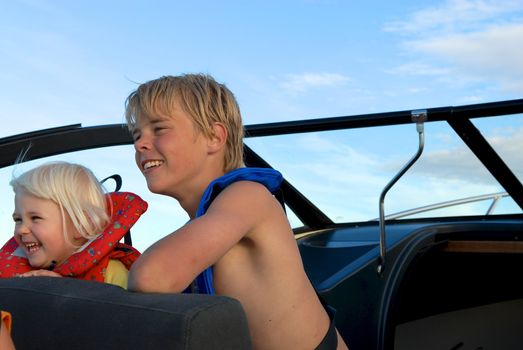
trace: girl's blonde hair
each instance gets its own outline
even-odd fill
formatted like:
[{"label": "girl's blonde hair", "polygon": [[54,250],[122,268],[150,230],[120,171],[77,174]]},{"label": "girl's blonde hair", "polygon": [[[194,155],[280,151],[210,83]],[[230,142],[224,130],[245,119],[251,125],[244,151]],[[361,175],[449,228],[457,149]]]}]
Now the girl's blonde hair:
[{"label": "girl's blonde hair", "polygon": [[213,124],[219,122],[223,124],[227,131],[227,138],[225,148],[224,173],[244,166],[243,155],[243,139],[244,133],[240,109],[232,92],[223,84],[217,83],[211,75],[197,74],[186,74],[179,76],[165,76],[145,83],[139,86],[136,91],[131,93],[126,100],[126,108],[125,115],[129,129],[132,131],[139,119],[160,114],[172,116],[173,106],[177,102],[186,114],[191,116],[198,132],[202,133],[207,137],[213,137]]},{"label": "girl's blonde hair", "polygon": [[10,183],[15,193],[24,191],[33,196],[53,201],[59,206],[62,217],[65,239],[72,243],[66,231],[65,218],[64,212],[69,216],[75,228],[81,236],[89,240],[98,236],[108,224],[110,220],[107,210],[107,201],[104,189],[91,170],[81,165],[65,162],[49,162],[25,172],[19,176],[12,179]]}]

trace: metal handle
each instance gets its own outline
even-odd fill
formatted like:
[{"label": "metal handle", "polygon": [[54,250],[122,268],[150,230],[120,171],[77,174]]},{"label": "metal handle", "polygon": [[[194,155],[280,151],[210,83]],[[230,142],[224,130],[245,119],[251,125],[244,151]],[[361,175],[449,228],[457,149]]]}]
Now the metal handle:
[{"label": "metal handle", "polygon": [[380,256],[378,262],[377,273],[381,276],[384,270],[385,266],[386,245],[385,226],[384,201],[386,194],[390,189],[399,179],[417,160],[423,152],[424,144],[424,123],[427,119],[427,110],[416,110],[411,112],[412,121],[416,123],[416,128],[419,138],[419,145],[416,153],[409,161],[394,177],[384,188],[381,193],[379,201],[379,216],[380,238]]}]

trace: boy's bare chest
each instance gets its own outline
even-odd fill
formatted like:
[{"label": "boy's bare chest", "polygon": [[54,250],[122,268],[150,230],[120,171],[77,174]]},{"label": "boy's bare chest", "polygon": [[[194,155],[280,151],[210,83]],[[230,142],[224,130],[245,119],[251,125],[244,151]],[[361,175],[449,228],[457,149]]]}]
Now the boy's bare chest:
[{"label": "boy's bare chest", "polygon": [[246,288],[246,284],[252,285],[256,283],[258,262],[259,258],[257,251],[252,245],[246,244],[238,244],[232,248],[213,265],[213,282],[216,293],[227,295],[236,295]]}]

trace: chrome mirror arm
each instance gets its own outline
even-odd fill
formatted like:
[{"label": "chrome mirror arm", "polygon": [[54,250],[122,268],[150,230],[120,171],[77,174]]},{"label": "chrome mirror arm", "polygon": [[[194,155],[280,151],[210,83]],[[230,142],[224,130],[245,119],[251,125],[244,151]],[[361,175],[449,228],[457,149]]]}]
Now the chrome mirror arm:
[{"label": "chrome mirror arm", "polygon": [[380,254],[377,269],[377,273],[381,276],[384,270],[385,266],[386,245],[385,226],[384,200],[386,194],[392,187],[406,172],[417,160],[422,154],[424,147],[424,123],[427,119],[427,110],[413,110],[411,114],[412,121],[416,123],[416,128],[419,138],[419,144],[417,152],[409,161],[394,177],[385,187],[382,191],[379,200],[379,216],[380,238]]}]

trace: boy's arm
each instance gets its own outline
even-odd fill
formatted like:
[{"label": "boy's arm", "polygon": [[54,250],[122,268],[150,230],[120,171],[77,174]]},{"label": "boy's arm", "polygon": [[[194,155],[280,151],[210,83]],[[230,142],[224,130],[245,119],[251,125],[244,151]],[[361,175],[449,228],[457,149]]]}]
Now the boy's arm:
[{"label": "boy's arm", "polygon": [[129,290],[145,292],[181,292],[205,269],[215,263],[257,225],[262,221],[268,207],[279,204],[263,185],[254,182],[242,181],[231,185],[221,192],[219,196],[213,201],[206,214],[191,221],[181,228],[160,240],[147,249],[133,265],[130,271],[129,280]]}]

